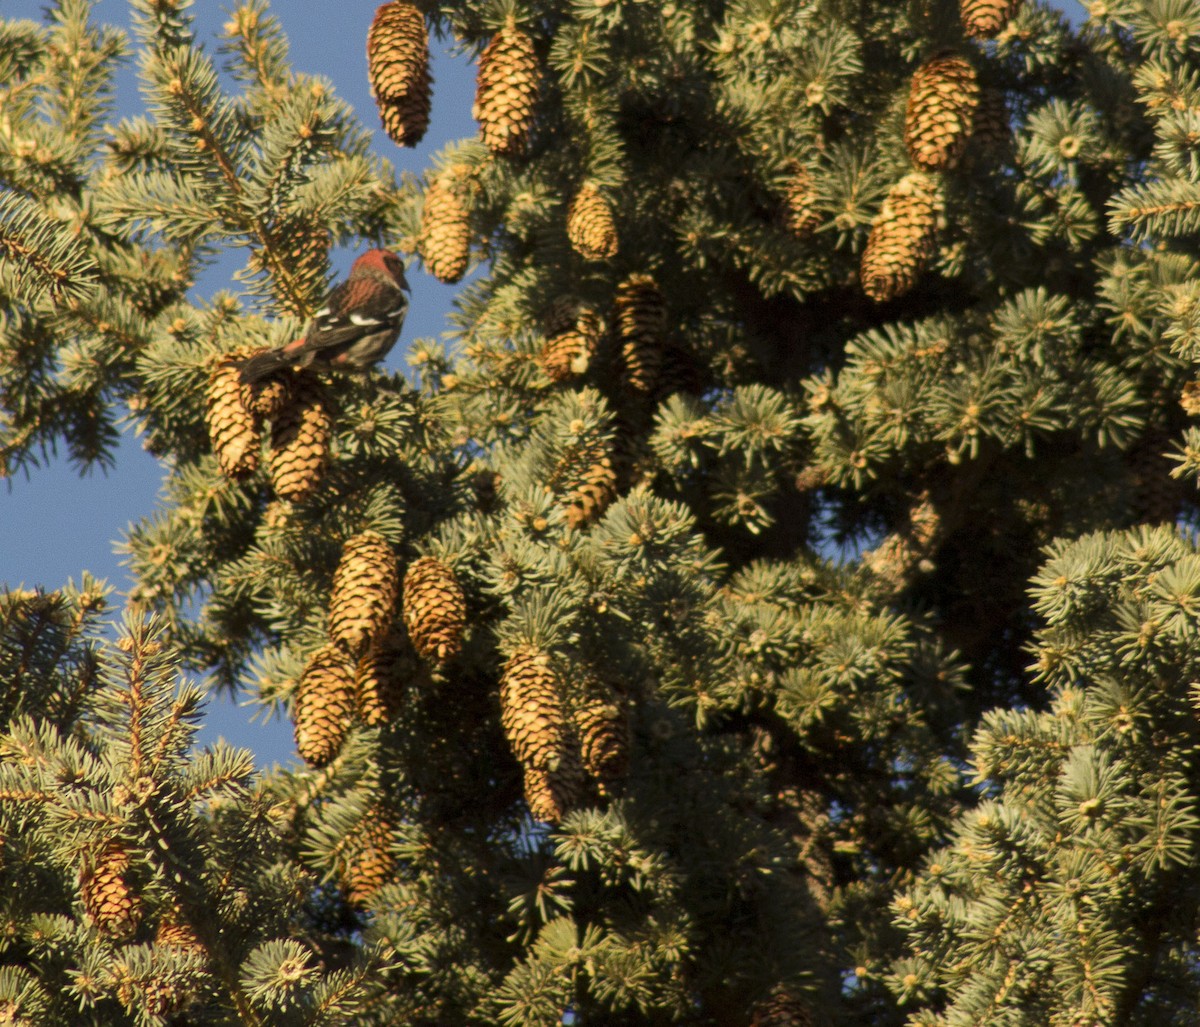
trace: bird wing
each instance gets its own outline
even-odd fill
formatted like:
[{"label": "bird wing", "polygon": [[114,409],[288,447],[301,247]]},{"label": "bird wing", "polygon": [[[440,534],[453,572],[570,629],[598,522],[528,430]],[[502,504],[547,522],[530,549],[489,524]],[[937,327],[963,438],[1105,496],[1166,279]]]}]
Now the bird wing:
[{"label": "bird wing", "polygon": [[305,340],[305,349],[323,349],[345,345],[363,337],[386,329],[398,327],[407,309],[407,299],[399,288],[387,289],[370,280],[347,280],[335,288],[322,308],[316,312]]}]

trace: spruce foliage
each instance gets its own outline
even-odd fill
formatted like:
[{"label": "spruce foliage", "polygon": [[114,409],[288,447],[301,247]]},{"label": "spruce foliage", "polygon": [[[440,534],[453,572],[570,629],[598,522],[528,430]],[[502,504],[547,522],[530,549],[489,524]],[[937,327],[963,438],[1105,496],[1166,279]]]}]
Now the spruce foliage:
[{"label": "spruce foliage", "polygon": [[[0,1017],[33,1024],[1100,1024],[1188,1022],[1197,1005],[1197,615],[1200,350],[1200,180],[1195,0],[1105,0],[1078,26],[1038,3],[842,3],[837,0],[487,0],[391,4],[372,45],[374,91],[392,137],[415,144],[427,120],[426,32],[478,58],[477,137],[448,145],[419,177],[399,176],[328,81],[296,72],[267,0],[239,2],[218,41],[196,38],[186,0],[133,0],[133,35],[98,26],[89,0],[56,0],[41,23],[0,20],[0,473],[29,472],[60,448],[84,469],[111,462],[120,424],[132,423],[167,471],[163,501],[124,540],[135,582],[114,641],[104,639],[100,585],[0,595]],[[254,390],[236,381],[236,359],[296,339],[331,284],[330,248],[377,245],[461,287],[446,340],[410,340],[411,374],[284,374]],[[303,764],[262,774],[244,751],[192,748],[202,700],[195,674],[294,720]],[[113,124],[113,62],[136,57],[146,111]],[[233,289],[202,297],[191,286],[211,256],[244,255]],[[320,13],[367,43],[371,10]]]}]

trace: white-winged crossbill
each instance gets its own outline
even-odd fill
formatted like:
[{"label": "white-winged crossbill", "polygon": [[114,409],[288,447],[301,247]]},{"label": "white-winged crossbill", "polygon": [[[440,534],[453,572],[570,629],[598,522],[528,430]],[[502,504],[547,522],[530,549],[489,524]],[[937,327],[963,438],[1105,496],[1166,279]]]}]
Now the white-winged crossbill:
[{"label": "white-winged crossbill", "polygon": [[402,260],[389,250],[373,249],[357,257],[346,280],[334,288],[302,338],[277,349],[254,356],[245,362],[240,369],[240,380],[248,385],[257,382],[290,365],[361,371],[383,358],[396,342],[408,308],[407,285]]}]

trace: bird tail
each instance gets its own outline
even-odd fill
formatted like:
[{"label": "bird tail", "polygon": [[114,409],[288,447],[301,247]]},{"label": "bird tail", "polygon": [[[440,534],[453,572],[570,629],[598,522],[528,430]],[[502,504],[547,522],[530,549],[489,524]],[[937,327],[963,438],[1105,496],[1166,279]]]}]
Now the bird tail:
[{"label": "bird tail", "polygon": [[284,347],[279,349],[271,350],[251,357],[243,363],[240,369],[240,381],[244,384],[254,384],[267,378],[276,372],[293,363],[293,357],[287,352],[290,347]]}]

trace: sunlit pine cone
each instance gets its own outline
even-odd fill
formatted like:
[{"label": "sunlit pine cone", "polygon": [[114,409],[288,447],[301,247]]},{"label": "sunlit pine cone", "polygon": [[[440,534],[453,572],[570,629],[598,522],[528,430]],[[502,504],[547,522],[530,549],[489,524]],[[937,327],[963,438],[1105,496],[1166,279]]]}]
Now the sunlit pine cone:
[{"label": "sunlit pine cone", "polygon": [[563,382],[583,374],[587,369],[599,345],[603,330],[602,321],[593,309],[571,298],[556,301],[544,319],[543,331],[547,340],[538,355],[539,366],[552,381]]},{"label": "sunlit pine cone", "polygon": [[458,654],[466,618],[465,596],[452,570],[440,560],[427,556],[418,559],[411,564],[404,577],[402,606],[404,622],[414,649],[425,659],[442,662]]},{"label": "sunlit pine cone", "polygon": [[575,530],[597,521],[617,496],[618,476],[611,455],[605,454],[599,456],[584,472],[580,479],[569,488],[564,496],[565,517],[568,525]]},{"label": "sunlit pine cone", "polygon": [[312,655],[302,675],[294,705],[295,736],[297,751],[310,766],[323,767],[337,755],[357,707],[354,668],[343,651],[335,646],[326,644]]},{"label": "sunlit pine cone", "polygon": [[586,780],[577,758],[571,752],[553,769],[535,767],[528,765],[523,765],[523,791],[532,817],[539,822],[557,824],[573,808],[581,802],[586,793]]},{"label": "sunlit pine cone", "polygon": [[215,363],[210,375],[206,395],[206,423],[212,448],[223,474],[232,479],[242,479],[252,474],[258,467],[261,444],[257,421],[251,407],[251,389],[240,382],[240,366],[243,360],[258,350],[245,349],[226,355]]},{"label": "sunlit pine cone", "polygon": [[534,107],[538,96],[539,68],[532,40],[510,20],[492,39],[480,57],[475,98],[471,114],[479,122],[483,141],[492,153],[499,156],[513,156],[524,151],[533,122]]},{"label": "sunlit pine cone", "polygon": [[964,57],[952,52],[941,52],[930,58],[914,73],[910,86],[906,117],[905,138],[909,155],[914,165],[927,171],[943,171],[954,167],[959,162],[970,138],[976,108],[979,98],[979,87],[974,69]]},{"label": "sunlit pine cone", "polygon": [[878,216],[874,220],[862,258],[860,275],[864,291],[869,297],[878,302],[891,300],[911,290],[928,264],[936,249],[937,211],[938,200],[935,183],[930,177],[921,173],[913,173],[906,176],[891,189]]},{"label": "sunlit pine cone", "polygon": [[132,890],[130,879],[130,858],[128,848],[121,842],[114,840],[105,845],[91,860],[85,862],[80,871],[79,884],[83,906],[89,917],[100,933],[115,941],[129,941],[137,931],[142,919],[144,907],[141,897]]},{"label": "sunlit pine cone", "polygon": [[569,209],[567,220],[568,238],[573,249],[586,260],[597,261],[611,259],[618,252],[618,236],[612,209],[608,201],[593,183],[585,183],[580,189]]},{"label": "sunlit pine cone", "polygon": [[328,457],[333,428],[333,420],[326,401],[324,389],[318,379],[310,373],[296,374],[294,387],[287,403],[272,424],[269,454],[269,469],[275,493],[281,499],[300,502],[310,496],[318,487]]},{"label": "sunlit pine cone", "polygon": [[528,645],[516,650],[506,664],[501,681],[500,696],[503,728],[514,753],[524,765],[542,770],[553,769],[559,765],[570,750],[569,715],[561,697],[558,678],[546,653]]},{"label": "sunlit pine cone", "polygon": [[455,174],[436,178],[425,191],[418,242],[418,248],[427,270],[442,283],[453,284],[460,280],[468,267],[470,256],[470,227],[468,211],[459,195]]},{"label": "sunlit pine cone", "polygon": [[366,530],[346,540],[333,578],[329,608],[329,630],[331,639],[356,657],[383,638],[391,623],[400,583],[399,563],[393,546],[378,532]]},{"label": "sunlit pine cone", "polygon": [[1021,0],[960,0],[960,15],[965,35],[973,39],[991,39],[1000,33],[1015,15],[1020,6]]},{"label": "sunlit pine cone", "polygon": [[160,921],[155,933],[154,944],[190,952],[200,953],[204,952],[202,944],[192,928],[184,919],[178,910],[173,910]]},{"label": "sunlit pine cone", "polygon": [[368,33],[367,50],[369,79],[384,129],[393,141],[402,146],[415,146],[425,134],[430,120],[432,79],[429,68],[430,64],[428,33],[424,17],[414,5],[397,0],[378,7]]},{"label": "sunlit pine cone", "polygon": [[666,304],[660,288],[651,276],[643,274],[633,274],[618,286],[614,302],[616,326],[620,342],[626,382],[634,392],[647,396],[654,392],[661,369],[666,328]]}]

